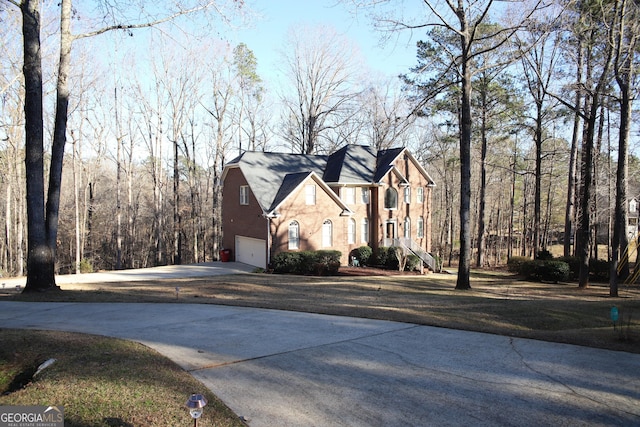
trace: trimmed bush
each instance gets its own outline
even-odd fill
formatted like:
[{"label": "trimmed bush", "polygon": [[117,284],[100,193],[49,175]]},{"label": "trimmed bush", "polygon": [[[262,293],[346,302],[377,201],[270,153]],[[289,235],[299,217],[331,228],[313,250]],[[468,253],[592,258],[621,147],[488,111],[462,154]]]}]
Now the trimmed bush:
[{"label": "trimmed bush", "polygon": [[301,264],[301,253],[297,252],[281,252],[272,257],[271,264],[274,272],[279,273],[285,273],[294,274],[297,270],[297,269]]},{"label": "trimmed bush", "polygon": [[570,277],[570,272],[569,265],[563,261],[553,260],[535,260],[522,264],[521,268],[522,270],[522,274],[526,276],[529,280],[551,282],[556,282],[567,281]]},{"label": "trimmed bush", "polygon": [[275,255],[272,259],[271,265],[275,273],[288,274],[315,275],[335,275],[339,271],[341,252],[333,250],[321,250],[319,251],[281,252]]},{"label": "trimmed bush", "polygon": [[314,252],[314,257],[312,263],[313,273],[317,275],[337,275],[340,265],[341,252],[336,250],[319,250]]},{"label": "trimmed bush", "polygon": [[395,253],[395,247],[379,247],[376,256],[377,265],[387,269],[394,270],[398,270],[399,266],[399,263]]},{"label": "trimmed bush", "polygon": [[580,264],[579,258],[571,256],[567,257],[560,257],[555,260],[560,261],[567,263],[569,265],[570,273],[570,280],[576,280],[578,279]]},{"label": "trimmed bush", "polygon": [[359,262],[361,266],[368,265],[370,260],[373,253],[372,248],[368,246],[362,246],[353,250],[351,256],[355,257]]},{"label": "trimmed bush", "polygon": [[527,257],[517,256],[513,256],[508,259],[507,264],[507,268],[510,272],[514,272],[520,274],[524,274],[522,271],[522,265],[526,263],[531,262],[531,259]]}]

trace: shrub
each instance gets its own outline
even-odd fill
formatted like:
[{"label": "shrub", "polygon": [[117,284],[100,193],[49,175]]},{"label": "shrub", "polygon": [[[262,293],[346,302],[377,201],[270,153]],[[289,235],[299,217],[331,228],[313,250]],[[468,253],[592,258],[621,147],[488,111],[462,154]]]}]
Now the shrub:
[{"label": "shrub", "polygon": [[314,252],[314,255],[312,263],[313,268],[316,275],[337,275],[340,265],[341,252],[336,250],[320,250]]},{"label": "shrub", "polygon": [[319,251],[283,252],[278,253],[272,259],[271,265],[275,273],[292,274],[299,274],[324,275],[337,274],[340,264],[341,251],[331,250],[321,250]]},{"label": "shrub", "polygon": [[555,260],[548,260],[546,261],[540,261],[541,266],[542,270],[540,276],[540,280],[544,281],[557,282],[555,283],[569,280],[570,276],[570,269],[568,264],[564,262]]},{"label": "shrub", "polygon": [[422,262],[422,260],[417,256],[413,254],[409,254],[407,257],[407,261],[405,267],[405,271],[410,271],[419,270],[419,267]]},{"label": "shrub", "polygon": [[553,260],[536,260],[524,263],[521,267],[522,268],[522,272],[528,279],[538,281],[554,282],[567,281],[570,276],[570,272],[569,265],[563,261]]},{"label": "shrub", "polygon": [[399,266],[398,260],[396,256],[395,247],[379,247],[378,252],[376,256],[376,260],[378,265],[384,268],[392,270],[398,270]]},{"label": "shrub", "polygon": [[610,262],[603,260],[599,260],[591,259],[589,263],[590,267],[589,269],[591,274],[594,280],[607,282],[609,280],[610,272]]},{"label": "shrub", "polygon": [[299,252],[279,252],[272,258],[271,263],[274,272],[279,273],[289,273],[293,274],[301,263],[301,256]]},{"label": "shrub", "polygon": [[580,264],[579,258],[571,256],[567,257],[560,257],[555,260],[560,261],[567,263],[569,265],[570,273],[570,280],[576,280],[578,279]]},{"label": "shrub", "polygon": [[79,267],[80,273],[93,273],[94,271],[93,265],[92,265],[90,261],[86,259],[82,259],[79,264]]},{"label": "shrub", "polygon": [[353,250],[351,256],[355,257],[359,262],[361,266],[368,265],[368,264],[373,252],[371,247],[367,246],[362,246],[358,248]]},{"label": "shrub", "polygon": [[527,257],[517,256],[513,256],[508,259],[507,264],[507,269],[512,272],[514,272],[520,274],[524,274],[522,270],[522,265],[531,261],[531,259]]},{"label": "shrub", "polygon": [[547,249],[543,249],[537,252],[537,259],[540,260],[551,260],[553,259],[553,255]]}]

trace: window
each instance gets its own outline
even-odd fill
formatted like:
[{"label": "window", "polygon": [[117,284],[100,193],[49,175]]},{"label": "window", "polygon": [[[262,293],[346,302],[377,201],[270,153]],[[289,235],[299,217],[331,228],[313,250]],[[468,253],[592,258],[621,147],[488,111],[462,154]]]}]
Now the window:
[{"label": "window", "polygon": [[299,225],[297,221],[293,221],[289,223],[288,234],[288,249],[299,249]]},{"label": "window", "polygon": [[411,238],[411,222],[409,217],[405,217],[404,222],[404,237],[407,238]]},{"label": "window", "polygon": [[348,237],[347,235],[348,240],[348,244],[355,244],[356,238],[356,223],[355,219],[351,218],[349,218],[348,223]]},{"label": "window", "polygon": [[421,204],[424,203],[424,187],[418,187],[417,190],[417,203]]},{"label": "window", "polygon": [[411,189],[408,185],[407,187],[404,187],[404,201],[406,204],[410,204],[411,202]]},{"label": "window", "polygon": [[364,218],[362,221],[361,238],[361,242],[367,244],[368,244],[369,238],[369,222],[367,218]]},{"label": "window", "polygon": [[346,204],[355,204],[355,188],[353,187],[345,187],[342,189],[343,193],[343,200],[344,200]]},{"label": "window", "polygon": [[329,220],[325,220],[322,226],[322,247],[332,247],[332,222]]},{"label": "window", "polygon": [[421,215],[418,220],[417,227],[417,237],[420,238],[424,238],[424,219]]},{"label": "window", "polygon": [[632,199],[629,203],[629,211],[634,213],[637,212],[637,201],[634,199]]},{"label": "window", "polygon": [[249,189],[248,185],[242,185],[244,186],[240,186],[240,205],[248,205],[249,203]]},{"label": "window", "polygon": [[385,191],[384,204],[385,209],[397,209],[397,200],[398,196],[397,191],[393,188],[390,187]]},{"label": "window", "polygon": [[369,188],[365,187],[361,187],[361,200],[363,204],[369,204]]},{"label": "window", "polygon": [[314,185],[308,185],[305,187],[306,205],[315,205],[316,203],[316,186]]}]

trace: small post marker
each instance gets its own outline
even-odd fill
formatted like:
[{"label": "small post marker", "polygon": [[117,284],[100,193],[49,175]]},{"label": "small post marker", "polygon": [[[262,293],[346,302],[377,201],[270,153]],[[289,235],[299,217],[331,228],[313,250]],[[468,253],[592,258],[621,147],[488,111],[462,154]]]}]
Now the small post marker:
[{"label": "small post marker", "polygon": [[610,317],[613,323],[614,330],[616,330],[617,320],[618,322],[619,316],[619,311],[617,307],[615,306],[613,306],[610,311]]}]

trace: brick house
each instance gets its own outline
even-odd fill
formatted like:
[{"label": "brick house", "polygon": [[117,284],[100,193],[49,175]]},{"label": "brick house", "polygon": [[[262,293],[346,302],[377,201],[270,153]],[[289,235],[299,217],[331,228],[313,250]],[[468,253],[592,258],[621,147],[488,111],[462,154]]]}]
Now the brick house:
[{"label": "brick house", "polygon": [[434,182],[426,171],[406,148],[400,148],[378,151],[366,146],[348,145],[330,155],[309,155],[259,152],[246,152],[225,165],[222,177],[223,185],[222,218],[223,247],[231,250],[231,260],[266,268],[274,254],[284,251],[334,249],[342,252],[341,264],[348,265],[351,250],[367,244],[375,250],[379,246],[403,246],[423,259],[430,267],[432,194]]}]

